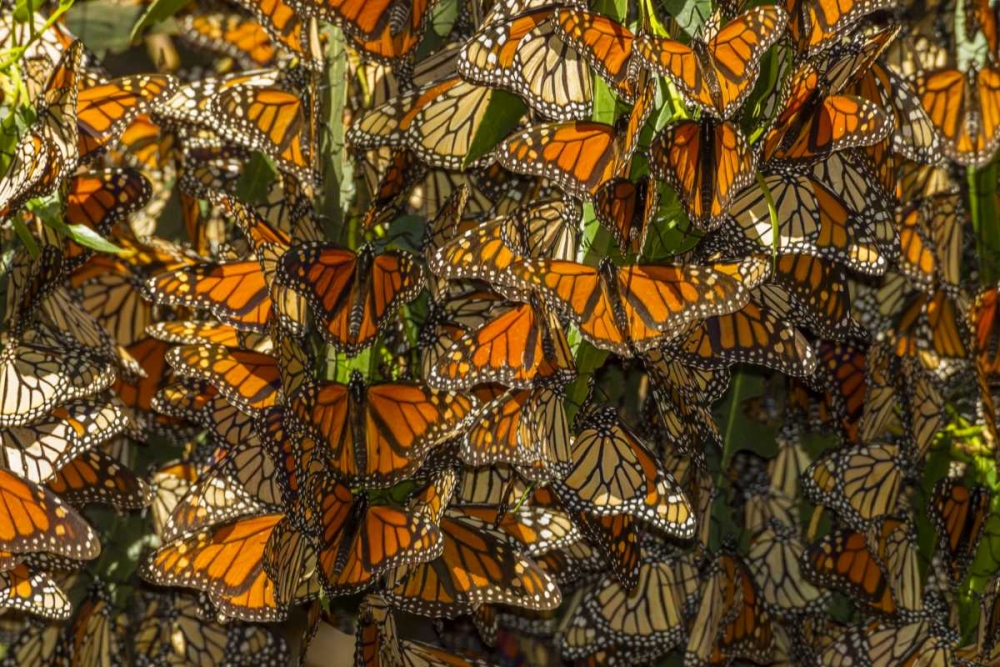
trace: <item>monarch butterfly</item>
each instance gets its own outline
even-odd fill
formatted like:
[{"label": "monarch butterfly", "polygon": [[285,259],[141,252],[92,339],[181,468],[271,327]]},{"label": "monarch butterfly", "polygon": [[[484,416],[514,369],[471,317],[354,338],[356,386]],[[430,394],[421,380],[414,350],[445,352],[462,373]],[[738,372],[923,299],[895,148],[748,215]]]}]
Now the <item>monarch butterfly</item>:
[{"label": "monarch butterfly", "polygon": [[672,358],[661,350],[655,349],[646,354],[646,366],[657,411],[671,443],[682,455],[691,457],[697,466],[705,466],[703,442],[722,443],[722,436],[708,406],[718,400],[727,387],[729,374],[725,368],[718,370],[707,370],[689,367]]},{"label": "monarch butterfly", "polygon": [[1000,600],[998,593],[1000,579],[993,577],[987,583],[980,604],[980,613],[975,642],[970,646],[956,650],[956,657],[974,659],[979,659],[995,657],[997,641],[1000,636],[996,633],[997,625],[1000,620],[998,604]]},{"label": "monarch butterfly", "polygon": [[713,368],[728,366],[737,363],[757,364],[776,369],[787,375],[808,376],[815,370],[817,362],[816,354],[803,335],[794,327],[780,320],[774,313],[752,299],[742,308],[732,313],[710,318],[698,325],[680,344],[679,358],[694,366]]},{"label": "monarch butterfly", "polygon": [[354,43],[361,51],[377,60],[395,62],[407,57],[419,46],[437,0],[417,0],[412,3],[395,7],[389,10],[393,16],[379,34],[375,35],[371,38],[354,39]]},{"label": "monarch butterfly", "polygon": [[531,609],[553,609],[560,604],[561,598],[557,585],[534,562],[511,547],[505,535],[494,530],[484,522],[456,509],[448,509],[440,519],[440,530],[443,552],[433,560],[391,570],[388,576],[386,598],[401,608],[416,613],[452,618],[461,614],[469,613],[481,604],[499,603]]},{"label": "monarch butterfly", "polygon": [[205,591],[220,611],[236,618],[253,622],[281,620],[287,612],[287,608],[274,599],[274,583],[262,569],[261,560],[265,546],[276,524],[284,517],[280,514],[264,514],[205,529],[160,548],[139,569],[145,579],[157,584],[193,588]]},{"label": "monarch butterfly", "polygon": [[[597,219],[612,235],[621,251],[641,254],[651,225],[656,214],[659,203],[659,190],[649,177],[642,177],[635,183],[623,178],[616,178],[603,185],[596,193],[593,203]],[[571,255],[558,257],[556,259],[572,259]]]},{"label": "monarch butterfly", "polygon": [[181,320],[168,322],[158,322],[146,328],[149,335],[162,341],[180,345],[197,345],[208,344],[231,348],[235,348],[264,353],[270,352],[273,348],[273,343],[270,337],[250,332],[244,332],[230,326],[218,322],[208,321]]},{"label": "monarch butterfly", "polygon": [[62,345],[49,334],[39,331],[34,343],[19,341],[6,337],[0,338],[3,347],[0,354],[0,427],[25,426],[41,419],[53,409],[67,401],[95,396],[110,387],[115,378],[113,369],[82,351],[72,348],[56,349]]},{"label": "monarch butterfly", "polygon": [[828,189],[838,194],[840,204],[846,207],[858,221],[858,228],[866,231],[876,243],[879,250],[883,255],[894,256],[896,245],[895,239],[896,231],[892,212],[887,204],[893,200],[893,195],[887,191],[878,176],[872,159],[857,149],[849,149],[828,155],[825,159],[814,162],[811,166],[812,176]]},{"label": "monarch butterfly", "polygon": [[839,340],[865,337],[858,324],[851,316],[850,292],[846,287],[846,273],[839,264],[828,259],[809,254],[780,254],[777,258],[772,282],[761,287],[758,293],[761,303],[781,316],[791,319],[825,339]]},{"label": "monarch butterfly", "polygon": [[860,47],[862,63],[858,63],[849,55],[840,61],[840,66],[848,71],[863,72],[858,80],[849,85],[845,92],[856,94],[885,108],[893,115],[894,129],[892,139],[892,148],[911,160],[931,163],[940,150],[940,140],[934,125],[909,82],[877,61],[869,61],[873,44],[876,50],[886,37],[894,34],[891,28],[875,34],[871,40]]},{"label": "monarch butterfly", "polygon": [[323,325],[322,332],[331,344],[351,355],[372,344],[396,309],[415,298],[423,288],[423,272],[406,253],[390,251],[376,255],[372,246],[367,246],[357,254],[325,244],[309,243],[294,246],[281,257],[277,267],[276,282],[306,297],[313,316]]},{"label": "monarch butterfly", "polygon": [[457,58],[457,72],[471,83],[506,89],[522,97],[530,107],[546,118],[561,120],[584,120],[592,113],[592,81],[587,67],[561,33],[558,24],[558,11],[551,7],[542,7],[500,23],[485,25],[464,44]]},{"label": "monarch butterfly", "polygon": [[947,477],[936,483],[930,506],[930,516],[938,533],[938,542],[946,555],[944,561],[947,566],[952,587],[960,585],[968,571],[985,531],[986,522],[991,513],[991,494],[988,488],[977,485],[970,488],[954,478]]},{"label": "monarch butterfly", "polygon": [[801,65],[793,74],[785,104],[765,138],[763,151],[764,161],[805,161],[825,158],[834,152],[858,146],[870,146],[890,138],[894,128],[893,118],[874,102],[854,95],[839,94],[838,82],[828,80],[828,73],[822,73],[813,65],[807,62]]},{"label": "monarch butterfly", "polygon": [[117,141],[126,128],[139,114],[147,111],[173,93],[177,86],[174,79],[166,75],[136,75],[109,80],[99,79],[91,85],[81,85],[76,102],[76,113],[79,141],[79,158],[84,161],[90,160],[107,149],[110,144]]},{"label": "monarch butterfly", "polygon": [[899,211],[901,254],[899,264],[900,272],[912,281],[915,286],[928,290],[940,282],[944,286],[954,288],[959,285],[963,242],[964,213],[960,197],[956,194],[940,194],[910,202]]},{"label": "monarch butterfly", "polygon": [[561,37],[573,46],[594,70],[626,101],[633,102],[636,94],[635,83],[638,66],[637,59],[633,59],[635,36],[626,27],[601,14],[570,6],[557,8],[554,16],[555,26]]},{"label": "monarch butterfly", "polygon": [[905,453],[899,445],[889,444],[847,446],[821,457],[808,468],[802,482],[807,497],[834,510],[850,525],[862,528],[875,518],[893,513],[908,469]]},{"label": "monarch butterfly", "polygon": [[765,176],[763,180],[773,202],[778,224],[772,226],[764,187],[747,189],[735,197],[731,205],[730,214],[734,224],[725,228],[731,236],[738,236],[737,229],[744,237],[736,241],[751,251],[773,250],[780,253],[799,253],[820,256],[837,262],[855,271],[876,275],[883,273],[886,267],[886,260],[869,234],[867,227],[832,189],[812,177],[787,170],[778,170]]},{"label": "monarch butterfly", "polygon": [[467,389],[476,384],[493,382],[524,389],[530,388],[534,383],[563,384],[575,376],[575,370],[565,335],[556,318],[544,308],[529,302],[508,307],[504,306],[496,307],[490,312],[490,320],[477,330],[465,334],[459,337],[431,370],[428,381],[431,386],[449,390]]},{"label": "monarch butterfly", "polygon": [[753,537],[752,545],[747,557],[748,566],[761,593],[763,605],[775,614],[820,612],[825,609],[830,597],[828,592],[820,590],[807,581],[801,573],[800,564],[804,549],[796,534],[796,530],[774,519]]},{"label": "monarch butterfly", "polygon": [[712,562],[685,651],[685,660],[697,660],[702,664],[714,664],[741,657],[756,662],[768,662],[772,653],[774,636],[770,616],[758,596],[750,571],[739,557],[722,551]]},{"label": "monarch butterfly", "polygon": [[321,585],[317,570],[318,555],[316,546],[311,537],[295,528],[292,520],[286,519],[278,524],[268,541],[263,556],[263,568],[275,582],[275,596],[278,601],[291,603],[315,599],[319,594]]},{"label": "monarch butterfly", "polygon": [[586,649],[588,653],[613,645],[622,645],[630,649],[639,648],[664,653],[681,641],[686,631],[683,621],[685,586],[683,579],[694,573],[685,571],[683,559],[645,561],[639,566],[637,586],[627,590],[614,576],[606,575],[585,595],[575,618],[583,618],[585,623],[593,625],[598,640]]},{"label": "monarch butterfly", "polygon": [[489,321],[489,316],[494,306],[503,301],[500,296],[490,291],[479,289],[476,285],[450,281],[440,299],[431,301],[428,314],[419,334],[417,344],[421,357],[421,376],[429,381],[432,370],[440,361],[458,338],[472,330],[477,329]]},{"label": "monarch butterfly", "polygon": [[139,665],[150,665],[181,661],[201,665],[248,664],[248,660],[267,667],[280,667],[289,661],[289,649],[284,639],[263,626],[231,622],[224,625],[214,620],[199,600],[188,594],[176,593],[156,594],[147,593],[140,598],[141,616],[138,621],[134,639],[135,656]]},{"label": "monarch butterfly", "polygon": [[256,352],[230,349],[218,346],[179,346],[169,350],[166,355],[166,361],[180,377],[203,380],[214,386],[220,393],[236,407],[249,414],[271,407],[278,402],[281,388],[280,372],[274,357]]},{"label": "monarch butterfly", "polygon": [[4,468],[29,481],[40,483],[50,479],[58,470],[75,457],[123,432],[129,425],[128,418],[121,404],[110,398],[75,399],[54,408],[43,418],[30,425],[0,429],[0,452]]},{"label": "monarch butterfly", "polygon": [[100,552],[101,545],[92,529],[76,512],[66,505],[54,494],[43,487],[22,479],[4,470],[0,470],[0,496],[3,500],[4,511],[0,515],[0,549],[15,554],[45,552],[77,560],[89,560],[95,558]]},{"label": "monarch butterfly", "polygon": [[229,86],[215,93],[207,100],[207,112],[220,123],[215,127],[223,137],[238,145],[263,152],[273,158],[279,170],[289,173],[303,183],[311,183],[315,177],[313,166],[316,139],[308,118],[309,100],[296,93],[277,87]]},{"label": "monarch butterfly", "polygon": [[420,161],[432,167],[453,170],[463,170],[476,135],[494,98],[502,94],[494,89],[469,83],[454,75],[392,99],[362,114],[348,130],[347,140],[355,149],[364,150],[385,146],[396,147],[409,147]]},{"label": "monarch butterfly", "polygon": [[115,224],[126,219],[129,215],[145,206],[152,193],[152,186],[142,173],[128,168],[120,168],[88,172],[77,176],[70,180],[65,213],[67,221],[71,224],[84,224],[107,235]]},{"label": "monarch butterfly", "polygon": [[588,415],[584,429],[577,437],[573,445],[571,466],[562,480],[554,480],[552,484],[561,500],[571,510],[602,516],[629,514],[669,534],[684,538],[690,537],[694,534],[695,518],[690,504],[675,480],[658,466],[652,456],[636,438],[621,425],[612,407]]},{"label": "monarch butterfly", "polygon": [[341,595],[363,590],[382,574],[400,566],[424,562],[441,554],[443,539],[437,527],[420,512],[408,511],[395,506],[374,504],[364,496],[354,497],[348,487],[328,475],[323,478],[314,477],[306,491],[306,501],[313,509],[312,528],[317,549],[317,565],[326,591],[331,595]]},{"label": "monarch butterfly", "polygon": [[235,446],[253,439],[253,418],[234,405],[212,385],[205,383],[193,387],[183,383],[175,382],[162,387],[151,400],[151,408],[157,412],[172,417],[189,421],[208,431],[210,438],[222,445]]},{"label": "monarch butterfly", "polygon": [[314,22],[309,20],[308,14],[298,11],[296,2],[289,3],[284,0],[264,0],[260,2],[240,2],[239,4],[249,10],[271,38],[275,46],[295,56],[306,66],[312,69],[321,68],[324,61],[322,54],[317,52],[322,43],[316,32],[317,27]]},{"label": "monarch butterfly", "polygon": [[530,389],[509,389],[486,402],[476,414],[471,426],[463,436],[460,457],[469,465],[478,467],[495,463],[506,463],[521,467],[539,463],[546,469],[558,469],[569,464],[572,438],[563,405],[563,392],[554,387],[541,386]]},{"label": "monarch butterfly", "polygon": [[977,365],[981,368],[983,373],[990,375],[1000,373],[1000,347],[997,342],[996,328],[1000,321],[1000,312],[997,307],[997,288],[984,288],[975,295],[970,308],[970,325],[973,330],[974,340],[974,347],[977,357]]},{"label": "monarch butterfly", "polygon": [[19,209],[28,199],[50,193],[78,162],[76,113],[79,87],[78,77],[82,67],[83,45],[76,40],[66,49],[58,65],[51,74],[41,97],[36,104],[36,121],[13,149],[11,160],[0,182],[0,218],[5,218]]},{"label": "monarch butterfly", "polygon": [[994,60],[1000,50],[1000,33],[998,33],[998,17],[996,7],[990,7],[990,3],[979,0],[966,0],[963,5],[966,18],[965,32],[968,40],[972,41],[979,32],[983,35],[987,43],[989,57]]},{"label": "monarch butterfly", "polygon": [[132,346],[146,336],[145,328],[154,321],[154,308],[141,295],[142,276],[147,275],[144,267],[134,266],[107,256],[93,255],[70,275],[69,285],[85,310],[93,316],[112,336],[115,341],[124,346]]},{"label": "monarch butterfly", "polygon": [[822,586],[836,588],[847,591],[853,600],[861,601],[871,609],[892,615],[898,611],[893,595],[889,577],[884,564],[879,560],[869,545],[865,533],[841,530],[830,534],[809,547],[802,561],[807,576]]},{"label": "monarch butterfly", "polygon": [[421,464],[425,455],[432,447],[458,434],[476,405],[470,397],[431,389],[417,383],[381,383],[365,387],[360,375],[354,373],[349,385],[327,382],[310,383],[290,398],[288,409],[306,430],[304,438],[318,441],[311,447],[304,443],[307,449],[315,448],[337,476],[354,486],[375,487],[390,486],[411,473]]},{"label": "monarch butterfly", "polygon": [[654,139],[650,149],[650,172],[657,178],[665,180],[676,190],[691,222],[704,231],[712,231],[722,224],[738,193],[751,184],[755,174],[756,158],[740,128],[727,121],[718,122],[707,115],[701,121],[683,120],[672,124]]},{"label": "monarch butterfly", "polygon": [[[274,510],[280,504],[281,494],[277,481],[278,472],[267,451],[258,443],[245,443],[230,450],[199,477],[174,507],[163,527],[162,538],[169,542],[211,527],[244,517],[263,514]],[[279,597],[280,602],[288,601]]]},{"label": "monarch butterfly", "polygon": [[750,296],[739,279],[743,271],[752,271],[763,263],[751,258],[740,264],[743,268],[734,277],[732,265],[720,264],[709,266],[677,265],[635,265],[619,268],[606,264],[597,269],[570,261],[526,259],[513,263],[505,273],[503,280],[516,287],[537,290],[554,309],[562,313],[578,326],[583,337],[598,347],[626,355],[633,351],[644,352],[674,338],[698,320],[731,312],[745,306]]},{"label": "monarch butterfly", "polygon": [[139,509],[149,504],[149,490],[145,482],[137,478],[134,473],[114,458],[97,450],[92,450],[79,455],[61,468],[46,484],[47,488],[58,495],[64,501],[72,505],[80,506],[96,502],[110,505],[120,510]]},{"label": "monarch butterfly", "polygon": [[669,78],[689,101],[720,119],[727,119],[733,116],[753,89],[760,70],[760,60],[764,53],[781,35],[788,19],[786,12],[778,6],[764,6],[750,10],[720,28],[717,15],[706,26],[704,36],[693,40],[690,46],[668,39],[645,34],[636,41],[634,49],[639,58],[656,73]]},{"label": "monarch butterfly", "polygon": [[142,286],[141,292],[144,297],[155,303],[207,310],[220,321],[240,330],[263,334],[267,332],[272,303],[265,277],[258,262],[253,260],[218,263],[205,263],[177,269],[151,278]]},{"label": "monarch butterfly", "polygon": [[71,616],[72,606],[65,594],[51,576],[43,572],[31,572],[27,565],[21,564],[0,573],[0,608],[26,612],[43,618],[55,620],[66,620]]},{"label": "monarch butterfly", "polygon": [[181,38],[194,45],[233,58],[245,69],[270,66],[275,60],[277,51],[267,32],[259,22],[238,14],[196,12],[178,18]]},{"label": "monarch butterfly", "polygon": [[638,582],[638,570],[640,559],[640,532],[637,521],[631,514],[624,514],[613,516],[598,516],[582,511],[573,514],[573,518],[590,543],[594,545],[610,565],[612,573],[628,589],[634,588]]},{"label": "monarch butterfly", "polygon": [[[547,200],[520,207],[501,217],[472,226],[451,224],[454,234],[446,234],[447,223],[437,226],[431,239],[433,251],[429,248],[427,254],[429,267],[443,278],[481,279],[498,283],[498,274],[519,257],[549,257],[556,258],[575,257],[580,206],[569,201]],[[501,290],[511,298],[523,296],[517,291],[509,287]]]},{"label": "monarch butterfly", "polygon": [[97,580],[80,606],[72,622],[63,629],[64,650],[68,651],[70,664],[89,665],[112,665],[122,653],[125,635],[125,616],[114,611],[109,593],[101,582]]},{"label": "monarch butterfly", "polygon": [[[903,295],[900,308],[892,319],[891,329],[896,333],[896,356],[908,358],[918,358],[927,369],[933,371],[940,365],[942,358],[967,358],[965,321],[960,312],[960,305],[942,288],[930,293],[914,292]],[[892,303],[887,301],[881,306],[887,310],[891,308]],[[888,283],[886,289],[892,288]]]},{"label": "monarch butterfly", "polygon": [[92,316],[81,307],[64,287],[59,285],[42,298],[40,322],[48,326],[56,340],[77,348],[97,360],[104,361],[123,370],[126,375],[134,375],[140,372],[139,364],[128,352],[125,348],[117,344]]},{"label": "monarch butterfly", "polygon": [[559,586],[569,586],[595,572],[599,572],[606,566],[602,555],[594,548],[590,544],[587,539],[582,539],[559,550],[549,552],[535,558],[539,567],[553,578]]},{"label": "monarch butterfly", "polygon": [[785,5],[788,12],[788,29],[796,49],[801,56],[808,58],[827,48],[836,39],[845,34],[867,15],[878,10],[893,6],[890,2],[883,0],[875,0],[870,2],[847,4],[835,4],[825,3],[819,0],[786,0]]},{"label": "monarch butterfly", "polygon": [[186,495],[199,476],[199,469],[194,463],[183,461],[172,461],[152,471],[148,481],[150,487],[151,503],[151,514],[154,531],[157,535],[162,538],[168,520],[175,508]]},{"label": "monarch butterfly", "polygon": [[144,374],[133,381],[119,379],[114,383],[113,388],[117,396],[129,409],[129,417],[139,425],[141,430],[150,427],[149,415],[152,411],[152,400],[170,370],[165,360],[165,355],[169,346],[161,341],[150,338],[146,338],[128,348],[129,354],[139,362]]},{"label": "monarch butterfly", "polygon": [[875,667],[888,667],[896,665],[926,665],[930,667],[944,667],[951,664],[951,648],[947,639],[938,636],[934,631],[932,621],[925,619],[897,626],[881,622],[851,628],[827,646],[818,658],[822,663],[839,667],[846,664],[863,664]]},{"label": "monarch butterfly", "polygon": [[974,66],[967,72],[945,68],[919,73],[914,80],[914,87],[922,105],[941,137],[945,155],[959,164],[979,168],[991,161],[1000,143],[1000,69],[990,65],[984,65],[981,70]]},{"label": "monarch butterfly", "polygon": [[372,594],[365,597],[358,611],[358,621],[356,630],[355,663],[358,667],[377,667],[381,665],[440,665],[450,667],[486,667],[490,662],[466,653],[454,653],[424,642],[397,637],[395,622],[387,603],[383,597]]},{"label": "monarch butterfly", "polygon": [[604,184],[616,177],[623,176],[637,147],[640,132],[652,110],[656,84],[654,79],[648,77],[646,83],[641,86],[625,130],[619,134],[613,126],[601,123],[582,121],[534,125],[504,140],[497,149],[497,159],[502,166],[514,172],[547,178],[569,195],[581,199],[593,197]]},{"label": "monarch butterfly", "polygon": [[478,519],[500,531],[507,534],[514,542],[522,547],[525,555],[533,558],[568,546],[583,538],[574,524],[566,513],[547,507],[523,506],[516,510],[505,512],[493,504],[463,504],[460,509],[463,514]]}]

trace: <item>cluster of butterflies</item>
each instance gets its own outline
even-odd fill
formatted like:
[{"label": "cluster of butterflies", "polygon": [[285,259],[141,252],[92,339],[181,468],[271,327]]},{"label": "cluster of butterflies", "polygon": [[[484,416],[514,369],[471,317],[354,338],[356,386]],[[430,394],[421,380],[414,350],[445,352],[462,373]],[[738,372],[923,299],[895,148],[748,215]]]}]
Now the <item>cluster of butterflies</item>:
[{"label": "cluster of butterflies", "polygon": [[[657,3],[514,0],[242,0],[230,6],[193,4],[173,19],[171,48],[208,53],[211,67],[113,78],[61,22],[22,12],[0,13],[0,44],[19,48],[17,93],[31,103],[0,118],[0,210],[4,293],[0,363],[0,665],[288,665],[328,625],[356,633],[356,665],[646,664],[674,655],[686,665],[1000,665],[1000,553],[992,553],[998,438],[993,386],[1000,382],[1000,306],[982,210],[997,212],[995,156],[1000,146],[1000,16],[985,0],[910,4],[800,0],[750,7],[723,1],[707,17],[669,16]],[[979,43],[982,57],[958,64],[957,53]],[[754,381],[762,390],[748,400],[741,387]]]}]

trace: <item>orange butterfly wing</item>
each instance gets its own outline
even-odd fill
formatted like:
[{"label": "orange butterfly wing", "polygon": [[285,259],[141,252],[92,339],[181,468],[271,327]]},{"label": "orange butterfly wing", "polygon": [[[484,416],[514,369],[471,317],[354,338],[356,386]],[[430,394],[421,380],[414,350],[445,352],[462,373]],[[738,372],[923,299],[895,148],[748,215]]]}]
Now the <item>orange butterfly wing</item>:
[{"label": "orange butterfly wing", "polygon": [[116,79],[80,90],[77,103],[77,119],[79,130],[80,153],[81,159],[87,159],[117,140],[131,122],[154,102],[171,94],[176,87],[172,78],[161,75],[140,75]]},{"label": "orange butterfly wing", "polygon": [[4,470],[0,470],[0,547],[3,551],[15,553],[49,552],[78,560],[90,560],[100,553],[101,545],[91,528],[78,514],[45,488],[22,479]]},{"label": "orange butterfly wing", "polygon": [[706,120],[702,122],[685,120],[671,125],[655,139],[651,147],[651,169],[655,177],[666,180],[678,193],[691,221],[701,229],[711,230],[719,226],[730,209],[737,194],[753,182],[756,163],[755,156],[742,132],[730,122],[717,123]]},{"label": "orange butterfly wing", "polygon": [[599,14],[571,7],[560,7],[555,14],[558,29],[567,40],[576,47],[595,71],[612,85],[627,100],[632,100],[635,95],[635,86],[631,78],[632,72],[632,52],[635,36],[623,25]]},{"label": "orange butterfly wing", "polygon": [[596,193],[599,187],[622,170],[623,164],[617,149],[616,135],[612,126],[600,123],[580,121],[533,126],[505,140],[500,146],[498,158],[503,166],[515,172],[549,178],[569,194],[581,198],[586,198]]}]

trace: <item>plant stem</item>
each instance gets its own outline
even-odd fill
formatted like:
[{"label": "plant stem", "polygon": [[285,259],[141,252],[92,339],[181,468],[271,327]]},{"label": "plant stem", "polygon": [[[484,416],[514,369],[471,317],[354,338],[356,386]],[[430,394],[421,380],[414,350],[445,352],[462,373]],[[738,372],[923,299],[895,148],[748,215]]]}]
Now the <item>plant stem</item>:
[{"label": "plant stem", "polygon": [[970,217],[976,236],[977,255],[979,259],[980,281],[984,286],[993,284],[997,281],[1000,264],[1000,219],[998,219],[997,192],[998,165],[996,161],[979,170],[970,168],[967,173],[967,181],[969,192]]}]

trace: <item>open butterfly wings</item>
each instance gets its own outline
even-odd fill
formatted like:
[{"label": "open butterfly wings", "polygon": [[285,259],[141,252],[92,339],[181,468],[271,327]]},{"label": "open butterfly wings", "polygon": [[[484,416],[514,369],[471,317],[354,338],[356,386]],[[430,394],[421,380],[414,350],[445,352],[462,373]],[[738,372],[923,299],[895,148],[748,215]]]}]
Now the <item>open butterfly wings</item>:
[{"label": "open butterfly wings", "polygon": [[650,168],[653,175],[664,180],[677,191],[691,221],[702,230],[713,231],[723,222],[728,211],[732,208],[735,197],[753,182],[757,158],[738,126],[727,121],[717,122],[706,118],[701,121],[681,121],[671,125],[655,139],[650,148]]},{"label": "open butterfly wings", "polygon": [[672,40],[646,35],[639,38],[634,48],[640,59],[655,72],[670,79],[689,101],[721,119],[729,119],[743,103],[752,90],[759,74],[760,60],[765,51],[781,36],[788,18],[787,13],[779,6],[761,6],[734,19],[705,41],[696,40],[689,46]]},{"label": "open butterfly wings", "polygon": [[376,255],[368,248],[358,254],[319,243],[297,245],[281,257],[276,278],[277,282],[303,295],[309,304],[313,317],[322,324],[324,334],[331,343],[351,355],[372,344],[388,320],[400,306],[414,299],[423,288],[423,272],[406,253],[392,251]]},{"label": "open butterfly wings", "polygon": [[990,64],[980,69],[974,68],[967,73],[957,69],[945,69],[923,72],[915,78],[914,87],[923,107],[942,139],[941,145],[947,156],[960,164],[981,167],[992,159],[1000,143],[1000,70]]}]

